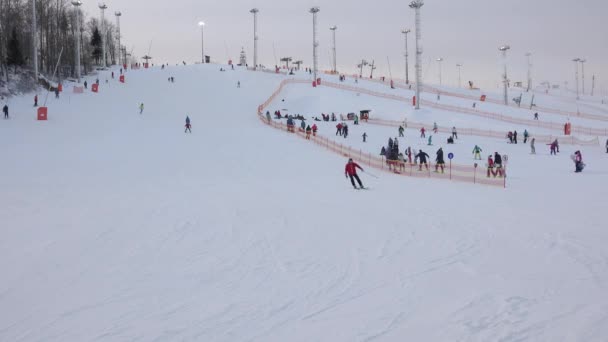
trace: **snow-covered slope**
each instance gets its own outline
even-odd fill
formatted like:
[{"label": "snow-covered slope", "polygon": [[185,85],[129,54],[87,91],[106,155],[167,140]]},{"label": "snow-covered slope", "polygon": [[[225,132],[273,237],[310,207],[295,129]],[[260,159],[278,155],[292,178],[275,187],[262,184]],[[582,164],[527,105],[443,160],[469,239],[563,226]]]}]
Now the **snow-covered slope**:
[{"label": "snow-covered slope", "polygon": [[[30,96],[10,99],[11,119],[0,121],[1,170],[0,193],[0,340],[5,341],[460,341],[605,341],[608,335],[608,254],[605,247],[608,236],[604,221],[608,156],[599,146],[582,150],[588,169],[576,175],[568,155],[578,147],[565,145],[557,157],[549,155],[546,146],[537,146],[538,155],[531,157],[527,146],[509,145],[498,139],[461,137],[452,148],[460,163],[473,163],[471,151],[474,144],[509,155],[509,187],[505,189],[438,180],[416,179],[378,172],[379,179],[360,174],[369,191],[354,191],[344,176],[345,158],[285,132],[275,130],[257,120],[256,108],[270,96],[284,76],[242,70],[219,72],[217,65],[129,71],[124,85],[102,76],[101,92],[49,98],[49,122],[36,122]],[[269,110],[288,108],[290,112],[319,117],[321,112],[351,111],[352,94],[329,89],[292,86]],[[347,144],[376,153],[396,129],[370,125],[353,126]],[[480,118],[459,116],[456,122],[476,128]],[[412,129],[402,144],[423,146]],[[367,98],[372,109],[393,106],[378,98]],[[191,117],[193,134],[183,134],[185,115]],[[324,124],[319,133],[335,137],[333,125]],[[371,136],[365,146],[359,139],[363,130]],[[144,113],[139,115],[138,103],[145,103]],[[442,135],[429,155],[446,139]]]}]

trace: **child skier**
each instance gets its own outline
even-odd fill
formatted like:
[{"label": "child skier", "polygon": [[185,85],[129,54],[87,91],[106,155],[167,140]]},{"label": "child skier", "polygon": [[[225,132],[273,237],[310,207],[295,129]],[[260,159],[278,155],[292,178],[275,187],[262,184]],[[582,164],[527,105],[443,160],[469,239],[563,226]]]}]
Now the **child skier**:
[{"label": "child skier", "polygon": [[425,131],[426,131],[424,127],[423,126],[420,130],[421,134],[420,136],[421,138],[425,138],[426,137],[425,135]]},{"label": "child skier", "polygon": [[191,130],[190,118],[187,115],[186,120],[185,128],[186,126],[186,128],[184,132],[186,133],[187,132],[192,133]]},{"label": "child skier", "polygon": [[[367,134],[365,131],[362,136],[364,144],[366,142]],[[608,151],[607,152],[608,154]]]},{"label": "child skier", "polygon": [[313,136],[316,136],[316,134],[318,130],[318,128],[316,124],[313,124],[312,129]]},{"label": "child skier", "polygon": [[482,152],[482,149],[477,145],[476,144],[472,152],[474,155],[474,159],[477,160],[481,160],[480,152]]},{"label": "child skier", "polygon": [[573,160],[575,164],[575,172],[578,173],[579,173],[584,169],[585,165],[582,160],[582,156],[580,151],[577,150],[572,157]]},{"label": "child skier", "polygon": [[364,169],[362,168],[350,158],[347,163],[345,167],[345,177],[348,178],[350,177],[351,183],[354,188],[357,189],[357,187],[355,184],[355,179],[356,179],[361,189],[365,189],[360,179],[357,174],[356,169],[358,168],[362,171],[364,172]]},{"label": "child skier", "polygon": [[487,178],[489,178],[491,174],[492,174],[495,178],[496,174],[494,171],[494,162],[492,158],[492,155],[489,155],[487,161],[486,168],[487,166]]},{"label": "child skier", "polygon": [[310,140],[310,137],[312,130],[309,124],[306,128],[306,139],[309,140]]}]

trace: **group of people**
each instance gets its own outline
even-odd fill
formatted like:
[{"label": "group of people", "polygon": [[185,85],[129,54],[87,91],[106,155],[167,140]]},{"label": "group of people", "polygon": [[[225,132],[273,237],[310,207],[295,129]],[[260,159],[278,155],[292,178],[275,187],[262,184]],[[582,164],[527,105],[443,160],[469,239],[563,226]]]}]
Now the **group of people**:
[{"label": "group of people", "polygon": [[503,167],[503,159],[499,153],[495,151],[494,156],[490,155],[488,157],[486,166],[487,168],[487,176],[488,178],[492,175],[494,178],[498,176],[499,177],[504,177],[506,176],[505,171]]},{"label": "group of people", "polygon": [[341,122],[336,125],[336,136],[339,135],[345,137],[343,138],[347,138],[348,134],[348,125],[345,123],[344,123]]}]

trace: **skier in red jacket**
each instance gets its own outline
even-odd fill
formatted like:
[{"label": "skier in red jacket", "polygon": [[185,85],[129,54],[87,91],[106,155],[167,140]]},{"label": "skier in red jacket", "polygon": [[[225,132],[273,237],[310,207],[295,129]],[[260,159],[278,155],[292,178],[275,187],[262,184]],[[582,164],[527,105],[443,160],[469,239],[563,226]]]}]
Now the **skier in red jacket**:
[{"label": "skier in red jacket", "polygon": [[354,188],[357,189],[354,179],[356,179],[361,189],[365,189],[360,179],[357,174],[356,169],[358,167],[361,171],[365,171],[358,164],[354,162],[352,158],[351,157],[345,167],[345,176],[346,178],[350,177],[351,182]]}]

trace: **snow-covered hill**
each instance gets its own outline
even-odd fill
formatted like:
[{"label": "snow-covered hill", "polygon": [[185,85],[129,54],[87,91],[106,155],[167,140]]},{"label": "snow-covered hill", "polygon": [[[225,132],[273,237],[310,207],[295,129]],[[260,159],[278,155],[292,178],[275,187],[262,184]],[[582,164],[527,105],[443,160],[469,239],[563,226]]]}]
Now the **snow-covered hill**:
[{"label": "snow-covered hill", "polygon": [[[486,155],[496,151],[509,156],[509,176],[507,189],[442,180],[410,178],[374,170],[360,175],[370,191],[354,191],[344,176],[345,157],[260,122],[255,111],[287,76],[241,70],[220,72],[215,64],[128,71],[125,85],[102,74],[99,94],[62,94],[61,99],[48,98],[49,122],[36,121],[31,94],[9,100],[11,119],[0,121],[0,234],[0,341],[462,341],[605,341],[608,335],[608,258],[604,218],[608,156],[602,146],[561,145],[559,155],[550,157],[547,145],[537,144],[537,155],[529,155],[529,146],[506,144],[505,140],[462,135],[455,145],[444,145],[446,134],[437,135],[431,148],[410,128],[399,145],[427,148],[432,157],[439,146],[455,154],[455,163],[472,165],[472,146],[479,144]],[[445,113],[429,108],[415,113],[408,104],[329,88],[292,85],[269,105],[269,110],[283,109],[309,117],[371,108],[374,116],[442,124],[505,130],[511,126],[473,116]],[[352,125],[349,138],[336,137],[334,123],[319,123],[321,135],[376,155],[389,137],[397,136],[397,128],[368,124]],[[569,154],[580,148],[588,167],[576,175]],[[386,86],[361,81],[356,86],[390,92]],[[469,107],[470,100],[443,96],[449,103]],[[192,119],[192,134],[184,134],[184,117]],[[606,127],[606,122],[581,120],[581,124]],[[363,131],[370,135],[366,144],[361,141]],[[507,114],[524,115],[512,107]],[[145,110],[140,116],[138,104],[144,102]],[[513,125],[520,133],[527,127]],[[588,109],[599,116],[602,110]]]}]

